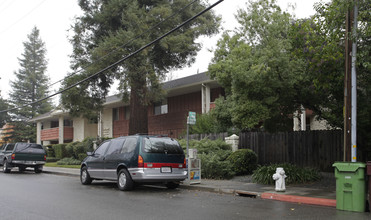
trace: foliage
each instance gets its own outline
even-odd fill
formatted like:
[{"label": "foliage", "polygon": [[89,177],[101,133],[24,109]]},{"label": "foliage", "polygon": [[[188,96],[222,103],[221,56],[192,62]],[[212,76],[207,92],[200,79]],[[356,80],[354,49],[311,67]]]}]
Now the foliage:
[{"label": "foliage", "polygon": [[9,142],[25,142],[29,141],[34,143],[35,141],[36,143],[36,137],[35,133],[36,131],[35,124],[30,123],[23,121],[12,121],[14,122],[9,122],[7,128],[2,131],[6,133],[6,134],[3,138],[4,141]]},{"label": "foliage", "polygon": [[315,169],[311,168],[303,168],[287,163],[283,163],[285,164],[273,164],[265,166],[262,166],[255,170],[252,176],[253,180],[254,181],[261,184],[274,184],[275,181],[274,181],[272,177],[275,172],[276,174],[276,168],[281,166],[284,170],[287,177],[286,179],[286,183],[289,184],[293,184],[313,182],[321,179],[321,177],[319,171]]},{"label": "foliage", "polygon": [[47,156],[46,161],[47,163],[51,163],[59,161],[59,159],[54,157],[51,157]]},{"label": "foliage", "polygon": [[[1,112],[0,115],[0,128],[4,126],[6,123],[6,122],[10,121],[10,114],[9,116],[8,112]],[[1,94],[0,97],[0,111],[8,109],[9,106],[6,100],[1,97]]]},{"label": "foliage", "polygon": [[237,175],[245,175],[252,174],[252,173],[257,167],[257,154],[253,151],[249,149],[239,149],[231,154],[227,159],[232,165],[232,169],[236,174]]},{"label": "foliage", "polygon": [[292,57],[290,51],[292,46],[288,36],[293,16],[282,11],[273,1],[265,0],[250,3],[246,9],[238,11],[237,19],[240,24],[232,36],[226,31],[217,44],[217,48],[209,68],[209,75],[215,79],[225,88],[227,97],[225,101],[220,100],[217,104],[218,118],[222,120],[224,124],[232,124],[243,130],[257,129],[262,127],[267,130],[274,131],[287,130],[291,128],[289,116],[300,106],[300,96],[298,96],[298,90],[302,85],[306,85],[302,67],[303,60]]},{"label": "foliage", "polygon": [[76,159],[72,157],[68,158],[64,158],[58,161],[57,164],[58,165],[80,165],[81,163],[81,161]]},{"label": "foliage", "polygon": [[[188,0],[170,1],[166,0],[150,1],[128,0],[105,1],[101,0],[80,0],[79,4],[84,14],[77,18],[73,27],[74,34],[70,40],[73,46],[72,69],[76,71],[81,68],[86,70],[80,74],[71,76],[63,82],[63,88],[67,87],[80,80],[97,72],[130,54],[169,31],[187,19],[206,8],[207,4],[202,1],[194,1],[190,6],[186,6],[192,2]],[[205,35],[210,36],[218,31],[219,19],[210,11],[178,31],[157,42],[153,46],[130,58],[130,62],[123,62],[89,81],[71,89],[62,95],[62,103],[74,115],[83,115],[87,117],[95,117],[102,106],[102,102],[114,80],[120,81],[119,88],[125,102],[130,100],[130,111],[129,134],[138,133],[147,133],[148,119],[148,105],[152,102],[160,101],[163,93],[160,82],[169,70],[180,68],[194,62],[194,57],[202,46],[194,41],[200,36]],[[155,24],[156,28],[147,30]],[[166,18],[172,16],[170,20]]]},{"label": "foliage", "polygon": [[48,87],[49,79],[46,74],[47,65],[45,44],[41,39],[39,35],[39,31],[35,26],[27,37],[28,37],[28,41],[23,43],[24,47],[24,51],[21,58],[18,58],[20,67],[19,70],[14,72],[15,76],[15,80],[10,82],[12,91],[11,89],[9,96],[9,103],[15,106],[22,106],[24,107],[14,110],[12,115],[13,119],[12,126],[14,126],[12,134],[12,141],[27,140],[25,141],[35,142],[36,136],[36,131],[35,126],[28,122],[28,120],[40,114],[43,114],[51,110],[52,106],[51,101],[45,100],[41,102],[30,105],[24,106],[25,104],[32,103],[45,97],[49,94]]},{"label": "foliage", "polygon": [[53,145],[48,145],[44,146],[46,149],[47,157],[55,157],[55,152],[53,148]]},{"label": "foliage", "polygon": [[[12,89],[10,93],[10,103],[17,106],[21,106],[43,98],[48,95],[48,85],[49,79],[46,74],[47,65],[45,44],[40,37],[38,28],[34,27],[28,36],[28,41],[23,43],[24,47],[24,52],[19,60],[20,69],[14,72],[15,76],[15,80],[10,82]],[[39,114],[45,113],[51,110],[52,105],[50,101],[46,100],[33,105],[25,106],[16,111],[17,117],[23,120],[32,118]]]},{"label": "foliage", "polygon": [[201,167],[201,172],[202,178],[211,179],[229,179],[233,177],[235,173],[233,172],[232,165],[228,162],[230,161],[222,160],[222,159],[219,154],[214,153],[211,153],[207,154],[202,154],[200,155],[201,163],[202,169]]},{"label": "foliage", "polygon": [[76,169],[80,168],[80,164],[78,165],[59,165],[55,162],[49,162],[45,164],[45,166],[50,167],[57,167],[72,168],[78,168]]},{"label": "foliage", "polygon": [[[232,164],[226,160],[231,153],[231,146],[225,143],[224,141],[220,140],[213,141],[208,139],[204,139],[200,141],[194,140],[189,140],[189,148],[192,149],[192,148],[197,149],[198,156],[201,160],[201,173],[202,177],[206,178],[217,179],[227,179],[232,178],[235,174],[232,169]],[[178,141],[185,150],[186,148],[186,140],[183,139]]]},{"label": "foliage", "polygon": [[66,144],[56,144],[52,146],[53,149],[55,153],[55,157],[59,159],[60,159],[64,158],[68,156],[68,153],[66,149]]}]

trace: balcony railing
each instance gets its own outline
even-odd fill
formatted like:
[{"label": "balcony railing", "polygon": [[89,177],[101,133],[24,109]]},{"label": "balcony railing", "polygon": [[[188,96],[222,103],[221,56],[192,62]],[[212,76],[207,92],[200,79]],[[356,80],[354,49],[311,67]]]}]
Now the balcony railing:
[{"label": "balcony railing", "polygon": [[[43,129],[41,132],[41,141],[45,141],[58,140],[59,138],[59,129],[58,127],[56,128]],[[73,127],[64,127],[63,130],[64,135],[63,139],[66,140],[73,140]]]}]

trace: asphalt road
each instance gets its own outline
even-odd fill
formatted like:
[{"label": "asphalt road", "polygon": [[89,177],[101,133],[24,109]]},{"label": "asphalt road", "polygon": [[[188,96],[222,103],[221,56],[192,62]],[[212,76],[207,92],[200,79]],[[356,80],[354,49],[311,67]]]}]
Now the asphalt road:
[{"label": "asphalt road", "polygon": [[100,181],[88,186],[81,185],[78,178],[74,177],[45,174],[36,174],[32,172],[21,173],[13,172],[9,174],[0,173],[0,188],[1,192],[0,207],[0,220],[10,219],[14,220],[31,219],[39,220],[48,219],[102,219],[106,220],[113,219],[157,219],[161,220],[168,219],[224,219],[317,219],[370,219],[370,213],[358,213],[339,211],[333,208],[295,204],[283,202],[251,198],[182,189],[169,190],[163,187],[143,186],[137,187],[134,191],[126,192],[119,191],[114,183]]}]

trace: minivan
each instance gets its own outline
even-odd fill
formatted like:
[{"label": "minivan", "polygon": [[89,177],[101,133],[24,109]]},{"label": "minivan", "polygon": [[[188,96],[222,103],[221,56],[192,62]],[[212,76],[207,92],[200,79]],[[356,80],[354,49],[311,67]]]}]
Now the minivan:
[{"label": "minivan", "polygon": [[120,137],[103,142],[94,152],[87,152],[88,155],[82,162],[80,170],[80,180],[83,185],[88,185],[94,180],[104,180],[117,181],[118,188],[123,191],[132,190],[134,185],[144,183],[148,184],[159,183],[163,183],[169,188],[173,189],[178,187],[180,182],[187,178],[186,160],[184,152],[177,140],[159,135],[134,135],[130,136]]}]

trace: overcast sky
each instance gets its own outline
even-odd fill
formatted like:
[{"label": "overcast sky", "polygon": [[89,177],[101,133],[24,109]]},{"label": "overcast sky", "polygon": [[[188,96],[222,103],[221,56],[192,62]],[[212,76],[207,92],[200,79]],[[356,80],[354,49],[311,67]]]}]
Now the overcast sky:
[{"label": "overcast sky", "polygon": [[[0,60],[1,64],[0,75],[0,90],[3,98],[8,98],[10,80],[14,80],[14,71],[18,71],[19,67],[19,62],[17,58],[21,58],[24,51],[23,42],[27,41],[27,35],[31,33],[32,28],[35,26],[40,30],[40,37],[45,43],[47,53],[48,67],[47,74],[50,78],[52,83],[61,79],[71,71],[69,67],[69,56],[72,52],[72,48],[67,37],[73,33],[68,31],[73,23],[73,18],[81,14],[81,11],[76,0],[65,0],[61,1],[51,0],[0,0]],[[213,54],[207,50],[211,49],[215,49],[216,42],[220,35],[206,39],[199,39],[203,44],[203,48],[197,57],[195,62],[192,67],[173,72],[173,78],[178,78],[206,71]],[[217,14],[222,15],[224,29],[231,30],[237,25],[234,15],[238,8],[245,8],[245,5],[248,0],[226,0],[214,8]],[[286,9],[289,3],[296,4],[295,16],[299,18],[308,17],[314,14],[313,4],[320,0],[278,0],[278,3],[282,9]],[[54,91],[59,88],[59,83],[51,89]],[[209,0],[210,4],[216,2],[216,0]]]}]

